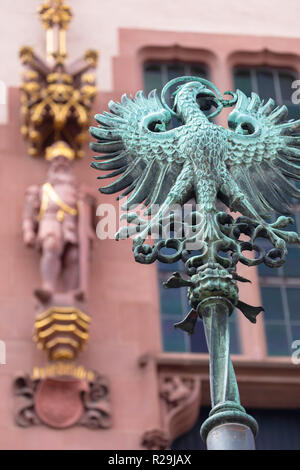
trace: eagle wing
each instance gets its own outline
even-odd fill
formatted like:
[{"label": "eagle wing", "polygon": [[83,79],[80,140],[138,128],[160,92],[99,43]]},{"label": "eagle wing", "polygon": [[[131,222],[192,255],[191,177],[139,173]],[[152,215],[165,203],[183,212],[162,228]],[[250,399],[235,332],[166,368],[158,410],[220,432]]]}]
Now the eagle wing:
[{"label": "eagle wing", "polygon": [[300,135],[296,135],[300,128],[300,120],[295,120],[286,121],[287,111],[286,106],[275,107],[275,102],[271,98],[265,103],[253,92],[250,99],[241,91],[237,90],[238,99],[236,107],[229,116],[229,127],[233,130],[228,130],[227,137],[227,153],[225,160],[228,170],[236,183],[258,214],[264,217],[270,215],[270,211],[285,214],[289,213],[289,208],[292,198],[300,198],[300,192],[289,179],[300,180]]},{"label": "eagle wing", "polygon": [[118,198],[130,195],[122,208],[126,210],[143,202],[150,210],[153,205],[162,205],[168,198],[172,187],[180,180],[180,174],[184,173],[185,177],[181,179],[181,203],[188,197],[186,188],[192,183],[187,181],[187,171],[183,170],[185,162],[184,154],[179,152],[179,140],[185,138],[186,132],[186,126],[165,130],[171,118],[170,113],[163,106],[154,89],[146,98],[141,90],[133,97],[122,96],[121,103],[110,101],[108,105],[110,111],[94,116],[100,126],[90,128],[90,134],[99,141],[91,143],[91,148],[95,151],[105,155],[93,157],[97,160],[90,165],[99,170],[115,170],[97,178],[101,179],[119,177],[109,185],[99,188],[100,192],[108,194],[124,191]]}]

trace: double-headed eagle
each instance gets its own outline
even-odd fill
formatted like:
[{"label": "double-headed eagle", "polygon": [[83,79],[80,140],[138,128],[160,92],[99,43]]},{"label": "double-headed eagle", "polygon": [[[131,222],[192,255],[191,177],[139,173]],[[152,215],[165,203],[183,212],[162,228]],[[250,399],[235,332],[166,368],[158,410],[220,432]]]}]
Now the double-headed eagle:
[{"label": "double-headed eagle", "polygon": [[[148,208],[147,213],[151,215],[149,221],[135,239],[135,244],[143,244],[153,225],[157,224],[172,205],[177,204],[182,205],[194,197],[203,216],[197,237],[205,242],[222,239],[218,218],[217,199],[221,200],[232,211],[236,211],[268,230],[276,237],[276,229],[283,227],[290,219],[282,218],[279,224],[268,224],[265,220],[274,212],[287,215],[292,198],[300,198],[300,192],[289,179],[300,180],[300,136],[296,135],[300,128],[300,121],[286,121],[287,106],[276,107],[273,98],[264,103],[255,92],[248,98],[242,91],[228,92],[234,99],[225,100],[212,83],[198,77],[182,77],[169,82],[167,88],[181,81],[174,94],[174,107],[170,110],[165,100],[166,86],[160,99],[154,90],[146,98],[141,90],[134,97],[122,96],[121,103],[109,101],[109,111],[94,116],[99,125],[90,129],[91,134],[99,142],[90,144],[93,150],[104,155],[95,157],[92,167],[101,170],[114,170],[98,178],[118,177],[114,182],[99,189],[103,193],[108,194],[123,191],[120,197],[128,196],[122,209],[127,210],[142,203]],[[218,125],[211,120],[225,106],[236,104],[228,119],[229,130]],[[176,115],[181,125],[168,130],[172,115]],[[212,105],[218,109],[208,116],[206,111]],[[158,205],[159,209],[154,215],[150,210]]]}]

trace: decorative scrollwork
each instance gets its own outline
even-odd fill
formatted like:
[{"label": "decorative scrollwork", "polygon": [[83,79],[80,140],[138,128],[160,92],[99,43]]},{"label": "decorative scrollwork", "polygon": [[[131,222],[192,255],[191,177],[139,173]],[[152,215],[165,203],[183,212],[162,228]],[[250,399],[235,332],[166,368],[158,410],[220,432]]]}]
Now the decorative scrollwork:
[{"label": "decorative scrollwork", "polygon": [[[226,268],[234,267],[238,261],[248,266],[255,266],[263,263],[270,267],[279,267],[284,264],[287,253],[287,244],[300,244],[300,238],[296,232],[281,230],[294,221],[289,217],[280,216],[274,223],[268,224],[262,220],[253,220],[243,216],[236,219],[224,212],[219,212],[215,218],[220,229],[220,239],[211,242],[199,241],[197,254],[193,256],[193,251],[186,248],[189,243],[197,242],[197,236],[179,239],[171,238],[157,241],[151,246],[145,243],[135,243],[134,250],[134,256],[136,261],[143,264],[150,264],[157,260],[169,264],[181,260],[186,263],[186,272],[191,275],[195,273],[197,269],[209,261],[219,263]],[[255,252],[256,256],[250,257],[243,255],[245,251]],[[170,254],[165,254],[160,251],[164,248],[175,250]],[[268,248],[258,243],[258,239],[268,242]],[[188,232],[195,233],[195,226],[190,225]],[[246,242],[242,236],[246,236],[250,239]],[[185,231],[187,224],[183,224]],[[163,220],[159,223],[163,225]],[[224,256],[225,252],[229,256]]]}]

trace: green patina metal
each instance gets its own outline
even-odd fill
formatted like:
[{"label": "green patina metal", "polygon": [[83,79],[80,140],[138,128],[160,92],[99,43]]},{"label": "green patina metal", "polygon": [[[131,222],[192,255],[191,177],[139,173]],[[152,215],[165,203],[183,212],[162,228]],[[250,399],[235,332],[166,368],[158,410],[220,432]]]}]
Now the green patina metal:
[{"label": "green patina metal", "polygon": [[[284,230],[292,220],[288,215],[291,198],[300,198],[300,192],[289,179],[300,180],[300,121],[286,121],[287,110],[285,106],[277,107],[271,98],[265,103],[253,92],[250,99],[240,90],[223,94],[211,83],[198,77],[181,77],[168,83],[162,92],[161,101],[154,90],[146,97],[139,91],[134,98],[123,95],[121,103],[111,101],[108,106],[110,111],[94,117],[101,126],[90,128],[91,135],[97,139],[97,143],[91,143],[91,148],[100,154],[92,164],[93,169],[114,171],[98,178],[119,177],[113,183],[99,189],[103,193],[108,194],[123,191],[119,198],[127,198],[123,207],[128,226],[119,230],[117,238],[125,238],[135,233],[133,244],[134,255],[137,262],[148,264],[158,260],[167,264],[183,259],[187,276],[183,278],[177,271],[164,285],[168,288],[187,286],[191,309],[186,318],[174,326],[192,334],[198,317],[203,320],[210,357],[210,380],[212,408],[209,419],[202,425],[201,433],[204,440],[213,426],[228,422],[238,422],[248,425],[256,435],[257,424],[241,405],[234,371],[229,354],[229,332],[228,319],[235,306],[253,323],[263,308],[250,306],[239,300],[237,281],[249,282],[237,274],[236,268],[238,261],[250,267],[264,262],[268,267],[279,267],[284,263],[287,252],[287,243],[300,244],[300,239],[297,233]],[[166,218],[174,226],[176,217],[171,210],[174,204],[182,206],[193,197],[197,204],[189,222],[183,221],[183,233],[179,236],[163,238],[163,229]],[[229,129],[223,128],[211,120],[227,106],[235,106],[228,118]],[[161,238],[150,245],[145,242],[152,229],[159,227]],[[235,219],[227,213],[217,209],[217,200],[222,201],[230,210],[242,214]],[[167,105],[165,98],[168,88],[178,85],[173,95],[174,105],[172,109]],[[144,219],[129,210],[143,203],[147,208]],[[168,129],[172,116],[176,116],[180,123],[178,127]],[[269,219],[273,213],[281,214],[273,224]],[[172,248],[172,254],[164,254],[164,248]],[[255,252],[255,256],[246,256],[247,251]],[[209,114],[211,105],[216,109]],[[192,242],[197,249],[190,248]]]}]

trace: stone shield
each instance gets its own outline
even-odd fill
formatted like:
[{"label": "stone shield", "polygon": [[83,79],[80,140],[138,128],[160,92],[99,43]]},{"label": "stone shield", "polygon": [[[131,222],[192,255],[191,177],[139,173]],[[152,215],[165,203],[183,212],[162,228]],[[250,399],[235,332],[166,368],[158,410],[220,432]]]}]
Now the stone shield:
[{"label": "stone shield", "polygon": [[35,399],[35,406],[36,412],[40,419],[46,424],[55,428],[67,428],[77,423],[80,419],[84,410],[81,393],[88,390],[88,385],[86,381],[72,378],[46,378],[40,382],[37,389]]}]

